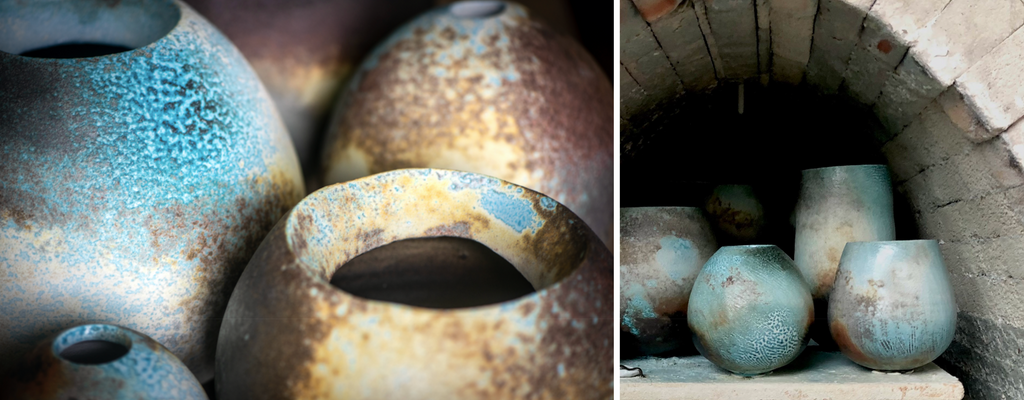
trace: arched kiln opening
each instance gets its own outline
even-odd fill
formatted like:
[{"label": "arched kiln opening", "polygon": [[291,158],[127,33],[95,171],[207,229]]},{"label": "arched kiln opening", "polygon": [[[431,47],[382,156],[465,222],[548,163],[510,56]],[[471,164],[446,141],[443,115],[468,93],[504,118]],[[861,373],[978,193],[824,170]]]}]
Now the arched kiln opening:
[{"label": "arched kiln opening", "polygon": [[1024,287],[1024,176],[1020,162],[1024,148],[1024,80],[1024,4],[1019,0],[921,0],[626,0],[621,3],[621,207],[704,206],[715,187],[724,184],[749,184],[764,206],[764,224],[756,241],[775,243],[792,255],[793,229],[790,219],[802,169],[836,165],[884,163],[891,169],[895,197],[898,239],[928,238],[938,240],[953,283],[959,310],[955,341],[936,363],[963,381],[969,398],[1024,397],[1024,372],[1019,368],[1024,340]]}]

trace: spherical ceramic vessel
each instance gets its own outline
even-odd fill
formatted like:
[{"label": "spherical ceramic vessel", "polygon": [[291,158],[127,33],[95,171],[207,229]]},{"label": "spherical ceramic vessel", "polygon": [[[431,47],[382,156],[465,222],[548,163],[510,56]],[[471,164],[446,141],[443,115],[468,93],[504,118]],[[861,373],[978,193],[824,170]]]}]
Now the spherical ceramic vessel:
[{"label": "spherical ceramic vessel", "polygon": [[[206,395],[201,385],[182,362],[161,345],[147,336],[123,327],[101,324],[89,324],[66,329],[40,343],[19,362],[11,374],[0,378],[1,395],[4,399],[19,400],[109,399],[113,400],[154,399],[207,400]],[[113,345],[127,352],[112,355],[97,348],[75,351],[74,345],[88,345],[97,341]]]},{"label": "spherical ceramic vessel", "polygon": [[403,23],[435,6],[432,0],[400,0],[378,1],[344,0],[185,0],[225,34],[247,58],[271,95],[291,136],[304,171],[308,174],[319,167],[321,133],[335,98],[343,83],[349,79],[360,61],[374,45]]},{"label": "spherical ceramic vessel", "polygon": [[832,335],[844,355],[864,367],[885,371],[909,370],[923,366],[938,358],[952,342],[956,326],[957,309],[952,288],[937,240],[912,240],[906,241],[857,242],[847,244],[841,258],[835,284],[829,303],[828,320]]},{"label": "spherical ceramic vessel", "polygon": [[[236,279],[272,224],[301,199],[304,189],[294,151],[269,97],[240,53],[214,28],[187,5],[171,0],[0,2],[0,152],[0,328],[0,369],[41,339],[68,326],[92,321],[117,324],[148,334],[178,356],[203,382],[213,376],[213,353],[221,315]],[[38,58],[18,54],[53,45],[84,42],[126,47],[124,52],[81,58]]]},{"label": "spherical ceramic vessel", "polygon": [[[304,199],[272,230],[244,272],[229,302],[217,350],[218,399],[322,398],[610,398],[614,388],[609,366],[613,363],[613,256],[584,222],[555,200],[505,181],[471,173],[425,169],[393,171],[323,188]],[[459,237],[478,241],[509,261],[536,290],[533,294],[491,305],[449,309],[427,308],[358,297],[330,285],[329,279],[350,260],[364,252],[399,240],[441,236]]]},{"label": "spherical ceramic vessel", "polygon": [[893,197],[888,168],[884,165],[852,165],[803,170],[800,191],[794,213],[796,236],[794,246],[794,260],[811,288],[817,312],[817,323],[812,327],[813,337],[818,343],[829,347],[834,346],[826,324],[829,297],[844,247],[848,242],[890,240],[895,240],[895,225],[893,213]]},{"label": "spherical ceramic vessel", "polygon": [[718,248],[713,232],[701,209],[685,207],[620,208],[620,318],[624,353],[636,352],[654,354],[670,351],[690,342],[690,333],[687,327],[686,314],[690,293],[697,275],[705,263]]},{"label": "spherical ceramic vessel", "polygon": [[792,362],[804,349],[809,339],[809,328],[814,319],[814,310],[809,289],[790,257],[775,245],[753,245],[749,246],[728,246],[720,248],[703,267],[691,292],[687,316],[694,342],[701,354],[720,367],[742,376],[753,376],[766,373]]},{"label": "spherical ceramic vessel", "polygon": [[719,233],[724,236],[723,241],[728,241],[734,243],[749,243],[757,238],[765,223],[764,207],[754,192],[753,187],[748,185],[736,185],[730,184],[716,186],[706,201],[705,208]]},{"label": "spherical ceramic vessel", "polygon": [[467,171],[493,176],[545,193],[580,216],[608,245],[613,237],[613,92],[606,76],[581,46],[530,18],[521,5],[497,1],[469,1],[438,8],[408,23],[379,45],[361,66],[341,96],[328,131],[323,158],[324,183],[330,184],[398,168],[427,167]]}]

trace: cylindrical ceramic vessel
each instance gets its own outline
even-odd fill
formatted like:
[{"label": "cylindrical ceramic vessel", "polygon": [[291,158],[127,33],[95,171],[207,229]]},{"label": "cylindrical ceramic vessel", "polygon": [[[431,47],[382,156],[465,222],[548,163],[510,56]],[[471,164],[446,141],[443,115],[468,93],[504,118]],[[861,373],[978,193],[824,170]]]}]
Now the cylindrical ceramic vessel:
[{"label": "cylindrical ceramic vessel", "polygon": [[427,167],[467,171],[493,176],[545,193],[580,216],[608,245],[613,237],[613,92],[609,81],[587,52],[570,38],[559,34],[530,18],[522,5],[498,1],[470,1],[437,8],[408,23],[379,45],[361,66],[341,96],[327,133],[322,164],[326,185],[398,168]]},{"label": "cylindrical ceramic vessel", "polygon": [[[505,181],[471,173],[425,169],[410,169],[389,172],[323,188],[302,201],[269,233],[243,274],[229,302],[218,345],[216,381],[219,399],[336,398],[418,398],[610,398],[613,391],[613,270],[611,254],[584,222],[553,199]],[[427,308],[357,297],[330,284],[331,277],[357,255],[402,239],[447,236],[476,240],[510,262],[537,292],[509,301],[476,307],[449,309]]]},{"label": "cylindrical ceramic vessel", "polygon": [[793,361],[804,349],[809,339],[809,328],[814,319],[814,309],[809,290],[792,260],[780,249],[773,245],[723,246],[706,263],[699,274],[690,295],[687,315],[694,342],[701,354],[720,367],[742,376],[751,376],[768,373]]},{"label": "cylindrical ceramic vessel", "polygon": [[895,225],[893,213],[893,197],[888,168],[884,165],[852,165],[803,170],[800,191],[795,210],[795,227],[794,260],[810,286],[817,313],[817,322],[812,329],[812,336],[819,343],[828,346],[833,345],[826,323],[829,297],[844,247],[849,242],[895,240]]},{"label": "cylindrical ceramic vessel", "polygon": [[828,320],[832,335],[842,352],[854,362],[871,369],[887,371],[909,370],[923,366],[935,360],[952,342],[956,326],[957,310],[952,286],[936,240],[912,240],[908,241],[857,242],[845,245],[828,310]]},{"label": "cylindrical ceramic vessel", "polygon": [[271,95],[292,138],[304,171],[308,174],[318,169],[320,152],[319,140],[332,104],[343,83],[351,76],[359,62],[377,43],[402,24],[432,7],[432,0],[395,0],[381,1],[347,0],[186,0],[228,37],[247,58]]},{"label": "cylindrical ceramic vessel", "polygon": [[690,333],[687,327],[686,314],[691,289],[697,275],[705,263],[718,248],[713,232],[701,209],[685,207],[620,208],[620,329],[622,333],[622,352],[627,353],[656,354],[672,350],[690,343]]},{"label": "cylindrical ceramic vessel", "polygon": [[[214,347],[222,313],[237,277],[272,224],[301,199],[304,188],[292,145],[271,101],[242,55],[214,28],[187,5],[172,0],[70,1],[34,2],[0,1],[0,144],[0,311],[0,369],[40,340],[68,326],[89,322],[113,323],[148,334],[185,362],[202,382],[212,378]],[[123,46],[131,50],[88,58],[35,58],[18,54],[47,46],[80,42]]]},{"label": "cylindrical ceramic vessel", "polygon": [[[182,362],[161,345],[147,336],[123,327],[101,324],[89,324],[66,329],[40,343],[19,361],[16,368],[8,375],[0,377],[0,398],[15,400],[109,399],[113,400],[154,399],[207,400],[206,395],[201,385]],[[123,354],[111,354],[103,351],[102,347],[126,350]],[[99,349],[87,346],[97,342],[108,342]],[[84,350],[75,351],[74,345],[86,346]]]}]

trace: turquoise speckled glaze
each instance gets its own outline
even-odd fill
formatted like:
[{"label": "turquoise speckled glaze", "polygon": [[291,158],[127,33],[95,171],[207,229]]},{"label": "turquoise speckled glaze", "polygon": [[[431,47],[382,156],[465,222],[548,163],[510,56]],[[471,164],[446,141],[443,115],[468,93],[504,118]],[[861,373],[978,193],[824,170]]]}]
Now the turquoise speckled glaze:
[{"label": "turquoise speckled glaze", "polygon": [[829,297],[844,246],[849,242],[887,240],[895,240],[895,229],[892,188],[887,165],[851,165],[802,170],[801,188],[795,210],[795,227],[794,260],[810,287],[817,311],[816,322],[812,328],[812,338],[821,345],[834,348],[826,323]]},{"label": "turquoise speckled glaze", "polygon": [[694,336],[694,342],[701,354],[720,367],[742,376],[752,376],[766,373],[792,362],[804,349],[809,339],[808,331],[814,317],[814,310],[809,290],[792,260],[775,245],[723,246],[706,263],[699,274],[690,295],[687,317],[689,326]]},{"label": "turquoise speckled glaze", "polygon": [[632,353],[653,354],[674,350],[681,346],[689,347],[691,335],[687,327],[686,314],[691,289],[700,270],[718,247],[714,234],[701,208],[683,207],[620,208],[620,312],[621,350],[624,357]]},{"label": "turquoise speckled glaze", "polygon": [[[465,398],[498,399],[609,399],[613,394],[614,328],[612,255],[589,227],[564,206],[539,193],[507,182],[478,174],[432,169],[408,169],[392,171],[326,187],[306,197],[271,231],[244,272],[230,299],[217,348],[217,397],[222,400],[299,398],[432,399]],[[434,309],[358,297],[330,285],[331,277],[350,260],[370,250],[400,240],[441,235],[476,240],[510,262],[537,291],[509,301],[473,307]]]},{"label": "turquoise speckled glaze", "polygon": [[[70,1],[31,2],[0,0],[0,137],[0,311],[0,369],[39,340],[67,326],[88,322],[114,323],[142,332],[162,343],[204,381],[212,377],[214,348],[220,319],[231,290],[246,262],[270,228],[305,193],[293,147],[268,95],[243,57],[219,32],[185,4],[172,0]],[[39,47],[80,42],[122,45],[133,50],[95,57],[59,59],[17,55]]]},{"label": "turquoise speckled glaze", "polygon": [[843,253],[828,309],[828,320],[832,335],[844,354],[856,363],[871,369],[889,371],[910,370],[927,364],[939,357],[952,342],[956,326],[957,312],[952,286],[936,240],[912,240],[906,241],[857,242],[847,244]]},{"label": "turquoise speckled glaze", "polygon": [[[183,363],[160,344],[148,337],[132,330],[112,325],[92,324],[77,326],[63,331],[39,343],[34,350],[22,359],[11,375],[0,377],[1,394],[4,399],[21,400],[106,399],[114,400],[163,399],[202,400],[208,399],[200,384]],[[75,343],[94,340],[105,341],[121,345],[128,349],[127,353],[112,361],[96,364],[82,364],[64,359],[61,355],[62,351]]]}]

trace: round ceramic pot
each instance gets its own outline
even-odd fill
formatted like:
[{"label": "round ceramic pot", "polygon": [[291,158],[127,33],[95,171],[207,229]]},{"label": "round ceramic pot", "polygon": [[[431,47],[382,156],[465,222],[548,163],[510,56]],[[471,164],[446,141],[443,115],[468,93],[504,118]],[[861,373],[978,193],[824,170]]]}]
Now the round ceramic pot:
[{"label": "round ceramic pot", "polygon": [[706,202],[705,208],[719,233],[723,236],[723,240],[738,244],[752,242],[757,238],[765,223],[764,208],[754,192],[753,187],[746,185],[720,185],[715,187]]},{"label": "round ceramic pot", "polygon": [[673,350],[684,344],[689,345],[691,335],[687,327],[686,314],[690,293],[697,275],[707,260],[718,248],[713,232],[701,209],[685,207],[653,207],[649,208],[620,208],[620,325],[623,353],[655,354]]},{"label": "round ceramic pot", "polygon": [[88,324],[67,329],[42,341],[31,351],[21,359],[11,374],[0,378],[4,399],[18,400],[109,399],[174,399],[203,400],[208,399],[201,385],[182,362],[161,345],[147,336],[123,327],[101,324]]},{"label": "round ceramic pot", "polygon": [[[304,189],[294,151],[271,101],[242,55],[214,28],[186,4],[169,0],[0,2],[0,126],[0,310],[0,368],[41,339],[67,326],[94,321],[121,325],[150,335],[182,360],[203,381],[212,378],[214,349],[220,320],[232,287],[244,266],[274,222],[301,199]],[[39,58],[19,54],[68,42],[124,46],[125,51],[86,58]]]},{"label": "round ceramic pot", "polygon": [[893,197],[888,168],[884,165],[852,165],[803,170],[800,191],[795,210],[795,227],[794,260],[811,288],[817,312],[817,322],[812,329],[812,337],[820,344],[830,347],[834,346],[826,324],[829,297],[843,250],[848,242],[895,240],[895,225],[893,213]]},{"label": "round ceramic pot", "polygon": [[467,171],[493,176],[545,193],[577,214],[609,245],[613,236],[613,93],[609,81],[587,52],[574,41],[529,18],[525,9],[518,4],[495,1],[468,1],[437,8],[404,25],[371,53],[343,92],[327,133],[322,164],[326,185],[398,168],[427,167]]},{"label": "round ceramic pot", "polygon": [[[304,199],[271,231],[244,272],[231,297],[222,327],[217,352],[218,399],[306,398],[609,398],[613,392],[613,335],[613,257],[588,226],[564,206],[536,192],[498,179],[470,173],[425,169],[408,169],[384,173],[321,189]],[[437,309],[363,298],[332,286],[330,282],[355,256],[400,240],[442,236],[464,238],[479,242],[510,262],[537,292],[511,301],[473,307]]]},{"label": "round ceramic pot", "polygon": [[319,167],[319,142],[330,108],[342,84],[350,77],[358,63],[376,44],[397,27],[433,6],[432,0],[400,0],[378,1],[351,0],[185,0],[221,30],[247,58],[271,95],[292,138],[304,171],[308,174]]},{"label": "round ceramic pot", "polygon": [[912,240],[906,241],[857,242],[847,244],[842,255],[828,310],[828,320],[832,335],[842,352],[853,361],[867,368],[885,371],[909,370],[923,366],[938,358],[952,342],[956,326],[957,308],[947,270],[944,264],[937,240]]},{"label": "round ceramic pot", "polygon": [[743,377],[764,374],[792,362],[804,349],[809,339],[809,328],[814,319],[814,310],[810,292],[791,258],[775,245],[723,246],[706,263],[699,274],[690,295],[687,315],[694,342],[701,354],[720,367]]}]

